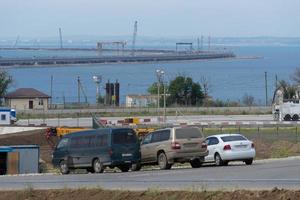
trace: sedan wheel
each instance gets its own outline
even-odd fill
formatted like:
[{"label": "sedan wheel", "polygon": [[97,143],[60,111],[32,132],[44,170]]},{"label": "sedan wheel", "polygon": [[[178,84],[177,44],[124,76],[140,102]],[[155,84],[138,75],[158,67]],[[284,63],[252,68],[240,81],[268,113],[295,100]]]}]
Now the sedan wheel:
[{"label": "sedan wheel", "polygon": [[60,162],[60,172],[63,174],[69,174],[70,171],[68,166],[66,162],[66,160],[65,162],[64,160]]},{"label": "sedan wheel", "polygon": [[218,154],[216,154],[215,157],[215,164],[218,166],[222,166],[224,163],[220,155]]},{"label": "sedan wheel", "polygon": [[99,159],[95,159],[97,160],[94,160],[93,165],[93,169],[95,173],[102,173],[104,170],[103,164],[101,163]]},{"label": "sedan wheel", "polygon": [[246,166],[247,165],[251,165],[253,163],[253,159],[249,159],[245,161]]},{"label": "sedan wheel", "polygon": [[202,166],[202,161],[201,163],[200,159],[194,159],[190,161],[190,163],[193,169],[194,168],[198,168]]},{"label": "sedan wheel", "polygon": [[170,169],[172,165],[168,163],[167,158],[165,154],[166,153],[161,152],[158,156],[158,164],[160,168],[160,169],[164,170],[166,169]]}]

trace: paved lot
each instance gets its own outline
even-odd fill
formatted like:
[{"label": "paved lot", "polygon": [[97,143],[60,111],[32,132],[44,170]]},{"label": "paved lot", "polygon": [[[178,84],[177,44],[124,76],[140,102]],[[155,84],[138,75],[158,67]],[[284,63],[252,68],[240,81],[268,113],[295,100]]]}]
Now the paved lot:
[{"label": "paved lot", "polygon": [[145,190],[150,188],[159,189],[184,190],[191,190],[246,189],[270,189],[276,187],[290,189],[300,189],[300,157],[262,161],[257,161],[251,166],[247,166],[241,163],[232,164],[225,167],[205,166],[198,169],[186,168],[180,168],[169,170],[158,170],[134,172],[122,173],[114,172],[99,174],[82,174],[60,175],[37,175],[15,176],[4,176],[0,177],[0,187],[2,190],[7,189],[22,189],[30,187],[43,189],[58,188],[95,187],[99,187],[107,189]]}]

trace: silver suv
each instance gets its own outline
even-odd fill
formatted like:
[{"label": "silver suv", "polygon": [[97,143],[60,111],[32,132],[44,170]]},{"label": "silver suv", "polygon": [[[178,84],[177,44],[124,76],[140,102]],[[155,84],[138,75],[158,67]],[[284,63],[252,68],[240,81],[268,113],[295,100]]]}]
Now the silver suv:
[{"label": "silver suv", "polygon": [[207,146],[205,139],[199,128],[195,127],[172,127],[174,128],[169,128],[157,130],[148,134],[142,142],[141,147],[141,165],[152,164],[158,164],[161,169],[170,169],[175,162],[189,162],[193,168],[197,168],[201,166],[204,161],[204,157],[208,155]]}]

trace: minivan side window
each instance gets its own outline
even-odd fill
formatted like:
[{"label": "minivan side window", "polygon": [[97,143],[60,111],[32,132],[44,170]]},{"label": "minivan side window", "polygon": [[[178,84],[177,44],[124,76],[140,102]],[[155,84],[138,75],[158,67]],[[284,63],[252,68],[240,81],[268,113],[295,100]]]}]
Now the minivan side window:
[{"label": "minivan side window", "polygon": [[153,137],[152,135],[152,139],[151,142],[159,142],[169,140],[170,136],[170,130],[160,130],[162,131],[157,131],[152,133]]},{"label": "minivan side window", "polygon": [[145,138],[144,137],[143,144],[149,144],[151,142],[152,134],[148,134]]},{"label": "minivan side window", "polygon": [[164,130],[160,132],[160,141],[164,141],[169,140],[170,136],[170,130]]},{"label": "minivan side window", "polygon": [[96,137],[96,146],[99,147],[107,146],[108,144],[108,135],[106,134],[104,135],[100,135]]},{"label": "minivan side window", "polygon": [[67,147],[69,139],[67,138],[65,138],[61,140],[57,146],[57,149],[62,149]]},{"label": "minivan side window", "polygon": [[149,134],[144,138],[143,143],[144,144],[149,144],[151,142],[152,134],[153,133]]},{"label": "minivan side window", "polygon": [[160,133],[158,130],[157,132],[153,132],[152,134],[152,138],[151,143],[158,142],[160,141]]}]

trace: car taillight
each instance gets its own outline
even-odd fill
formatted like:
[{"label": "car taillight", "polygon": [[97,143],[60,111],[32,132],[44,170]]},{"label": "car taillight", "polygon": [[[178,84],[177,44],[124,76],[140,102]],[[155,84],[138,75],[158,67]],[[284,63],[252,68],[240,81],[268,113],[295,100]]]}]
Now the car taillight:
[{"label": "car taillight", "polygon": [[255,146],[253,142],[251,145],[251,148],[255,148]]},{"label": "car taillight", "polygon": [[224,146],[223,150],[231,150],[231,146],[228,144]]},{"label": "car taillight", "polygon": [[175,141],[176,142],[172,142],[171,144],[171,148],[174,149],[181,149],[181,145],[179,143]]},{"label": "car taillight", "polygon": [[112,148],[110,148],[108,149],[108,153],[111,157],[113,153],[113,152]]},{"label": "car taillight", "polygon": [[207,143],[206,142],[202,142],[201,147],[202,148],[207,148]]}]

